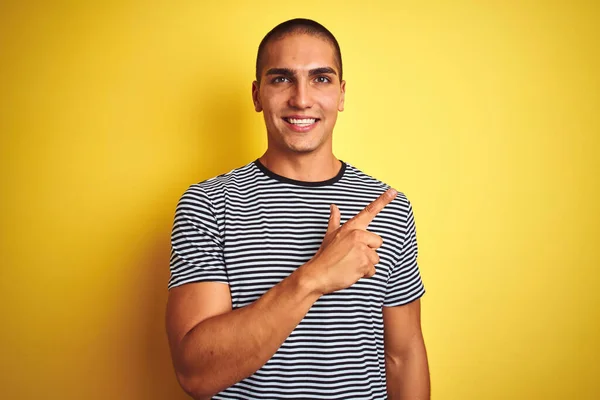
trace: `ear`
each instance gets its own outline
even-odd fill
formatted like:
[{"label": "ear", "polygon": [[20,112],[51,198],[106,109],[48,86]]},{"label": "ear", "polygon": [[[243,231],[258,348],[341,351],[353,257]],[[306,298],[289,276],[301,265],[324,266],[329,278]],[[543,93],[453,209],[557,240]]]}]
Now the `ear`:
[{"label": "ear", "polygon": [[262,110],[262,106],[260,101],[259,90],[259,83],[255,80],[252,84],[252,96],[255,109],[256,112],[261,112]]},{"label": "ear", "polygon": [[344,110],[345,92],[346,81],[342,80],[340,86],[341,90],[341,94],[340,99],[338,106],[338,111],[340,111],[340,112]]}]

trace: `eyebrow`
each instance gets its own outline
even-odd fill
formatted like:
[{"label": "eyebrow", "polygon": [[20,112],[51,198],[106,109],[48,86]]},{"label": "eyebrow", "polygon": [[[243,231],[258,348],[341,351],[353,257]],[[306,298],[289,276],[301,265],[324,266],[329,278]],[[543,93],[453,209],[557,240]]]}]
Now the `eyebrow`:
[{"label": "eyebrow", "polygon": [[[266,76],[273,75],[282,75],[287,77],[291,77],[296,75],[297,71],[289,68],[272,68],[266,71]],[[309,76],[319,75],[324,74],[330,74],[337,75],[336,71],[330,67],[320,67],[313,69],[309,70]]]}]

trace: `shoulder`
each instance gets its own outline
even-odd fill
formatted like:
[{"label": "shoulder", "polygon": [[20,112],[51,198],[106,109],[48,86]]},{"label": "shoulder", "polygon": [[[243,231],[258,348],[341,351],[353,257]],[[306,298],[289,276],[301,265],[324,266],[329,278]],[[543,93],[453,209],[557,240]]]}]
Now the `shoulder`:
[{"label": "shoulder", "polygon": [[[346,162],[346,182],[351,186],[359,187],[363,191],[367,191],[376,197],[392,186],[366,173],[362,170]],[[412,206],[406,194],[397,187],[393,187],[398,191],[398,194],[394,200],[384,208],[384,214],[389,214],[390,217],[398,217],[405,220],[411,212],[412,214]]]},{"label": "shoulder", "polygon": [[238,188],[243,185],[256,180],[257,173],[257,169],[254,165],[254,161],[243,166],[233,169],[230,171],[194,184],[190,185],[180,198],[180,203],[212,203],[221,199],[225,193],[234,188]]}]

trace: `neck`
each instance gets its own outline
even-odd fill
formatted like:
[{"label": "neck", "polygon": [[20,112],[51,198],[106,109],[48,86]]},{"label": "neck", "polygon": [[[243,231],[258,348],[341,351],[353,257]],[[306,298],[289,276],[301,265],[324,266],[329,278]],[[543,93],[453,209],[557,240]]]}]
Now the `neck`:
[{"label": "neck", "polygon": [[320,154],[309,153],[305,154],[298,154],[291,156],[289,154],[283,155],[277,154],[276,152],[267,150],[259,160],[266,168],[276,174],[290,179],[307,182],[318,182],[328,180],[336,176],[341,169],[341,163],[331,152]]}]

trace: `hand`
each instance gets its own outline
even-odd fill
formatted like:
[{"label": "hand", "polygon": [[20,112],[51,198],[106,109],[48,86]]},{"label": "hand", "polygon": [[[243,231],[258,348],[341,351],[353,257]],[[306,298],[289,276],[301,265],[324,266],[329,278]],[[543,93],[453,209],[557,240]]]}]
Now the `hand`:
[{"label": "hand", "polygon": [[340,212],[336,205],[331,204],[331,213],[326,234],[320,248],[313,258],[302,267],[316,282],[315,290],[320,294],[330,293],[350,286],[363,277],[371,277],[376,273],[375,266],[379,261],[379,257],[375,250],[382,245],[383,240],[380,236],[365,230],[378,213],[396,197],[397,193],[394,189],[389,189],[368,205],[359,213],[340,227]]}]

